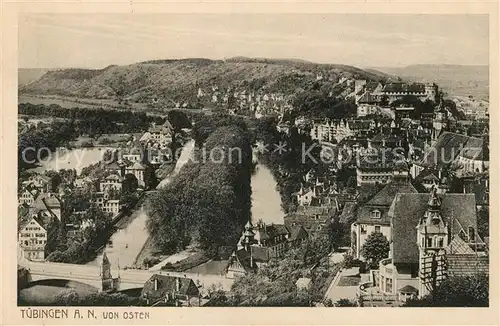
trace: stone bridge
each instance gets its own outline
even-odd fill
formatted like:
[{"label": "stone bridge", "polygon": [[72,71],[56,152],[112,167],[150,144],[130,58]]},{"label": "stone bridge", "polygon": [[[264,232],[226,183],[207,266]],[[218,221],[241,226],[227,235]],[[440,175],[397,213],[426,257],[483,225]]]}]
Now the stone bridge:
[{"label": "stone bridge", "polygon": [[[61,263],[41,262],[34,262],[26,260],[18,263],[29,271],[29,282],[42,280],[55,279],[69,280],[84,283],[92,286],[98,289],[102,289],[102,278],[100,266],[93,266]],[[142,270],[134,269],[111,269],[112,278],[118,278],[117,290],[119,291],[136,288],[142,288],[144,284],[149,278],[155,274],[165,275],[179,277],[191,278],[196,284],[200,286],[202,291],[213,285],[220,286],[228,292],[234,280],[227,278],[223,275],[202,274],[192,273]]]}]

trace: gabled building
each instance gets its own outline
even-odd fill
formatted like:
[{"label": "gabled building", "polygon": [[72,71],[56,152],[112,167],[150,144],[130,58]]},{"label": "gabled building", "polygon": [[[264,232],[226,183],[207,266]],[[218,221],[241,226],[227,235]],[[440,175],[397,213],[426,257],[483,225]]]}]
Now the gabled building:
[{"label": "gabled building", "polygon": [[29,260],[36,261],[44,261],[45,257],[45,246],[47,243],[47,226],[42,219],[35,214],[30,218],[24,222],[19,224],[18,240],[19,246],[24,257]]},{"label": "gabled building", "polygon": [[316,187],[303,187],[303,185],[301,185],[301,187],[300,191],[296,193],[296,199],[299,206],[308,206],[312,204],[318,196],[318,194],[315,188]]},{"label": "gabled building", "polygon": [[398,193],[417,193],[417,190],[408,182],[391,182],[386,185],[368,201],[358,207],[356,212],[357,214],[356,222],[351,225],[351,247],[354,258],[362,258],[361,249],[369,235],[374,232],[381,232],[389,240],[391,236],[391,226],[390,222],[389,209],[394,199]]},{"label": "gabled building", "polygon": [[32,186],[28,185],[24,187],[23,188],[18,197],[18,204],[20,205],[24,205],[31,206],[34,202],[39,193],[37,189],[34,187],[30,187]]},{"label": "gabled building", "polygon": [[237,250],[231,255],[226,269],[227,277],[231,278],[258,269],[262,264],[266,264],[272,259],[278,259],[284,256],[285,252],[291,248],[300,246],[308,237],[307,231],[300,225],[294,225],[288,226],[281,224],[265,224],[260,221],[255,226],[249,221],[246,225],[237,246]]},{"label": "gabled building", "polygon": [[199,306],[201,293],[199,289],[191,278],[171,276],[155,274],[144,284],[140,298],[147,306],[167,305],[176,306]]},{"label": "gabled building", "polygon": [[322,206],[302,206],[297,208],[297,211],[289,214],[284,217],[284,223],[287,228],[292,228],[298,225],[302,226],[307,232],[311,236],[316,233],[322,231],[327,224],[334,215],[336,209]]},{"label": "gabled building", "polygon": [[112,190],[119,191],[121,191],[123,178],[116,174],[110,174],[110,175],[100,182],[99,187],[100,185],[100,191],[104,192]]},{"label": "gabled building", "polygon": [[167,119],[163,125],[159,126],[158,126],[154,124],[150,127],[148,131],[150,135],[149,141],[159,143],[160,147],[164,148],[168,146],[172,141],[174,136],[174,130],[168,119]]}]

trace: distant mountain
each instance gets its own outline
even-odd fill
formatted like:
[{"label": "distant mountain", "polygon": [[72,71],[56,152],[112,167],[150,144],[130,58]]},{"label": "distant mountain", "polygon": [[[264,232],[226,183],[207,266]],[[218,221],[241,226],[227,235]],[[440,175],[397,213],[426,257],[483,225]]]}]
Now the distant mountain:
[{"label": "distant mountain", "polygon": [[[345,65],[319,64],[293,59],[271,59],[238,57],[224,60],[213,60],[201,58],[185,59],[153,60],[125,66],[109,66],[100,70],[78,69],[51,70],[30,84],[20,85],[19,94],[61,95],[83,98],[113,98],[119,93],[128,100],[140,103],[149,102],[153,97],[159,101],[195,101],[199,87],[206,94],[213,94],[215,86],[223,93],[229,88],[251,91],[278,92],[288,95],[304,89],[332,89],[341,77],[382,81],[386,79],[386,74],[375,72],[368,72],[361,69]],[[335,90],[341,92],[343,85]]]},{"label": "distant mountain", "polygon": [[392,75],[398,76],[404,79],[420,82],[435,82],[450,96],[467,96],[471,95],[479,99],[483,99],[488,100],[489,88],[489,66],[485,65],[469,66],[471,65],[413,65],[401,68],[379,67],[366,70],[373,73],[377,71],[383,72]]},{"label": "distant mountain", "polygon": [[36,68],[21,68],[19,69],[18,70],[18,84],[21,86],[28,84],[36,80],[46,73],[50,69]]}]

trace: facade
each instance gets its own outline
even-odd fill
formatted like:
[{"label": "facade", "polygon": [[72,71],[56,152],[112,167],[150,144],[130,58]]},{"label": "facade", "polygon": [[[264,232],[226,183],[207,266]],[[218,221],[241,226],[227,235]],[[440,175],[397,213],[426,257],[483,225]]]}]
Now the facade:
[{"label": "facade", "polygon": [[357,160],[356,169],[357,187],[366,184],[386,184],[395,179],[405,179],[409,178],[409,169],[406,163],[401,159],[394,155],[392,151],[377,150],[373,151],[370,151],[360,155]]},{"label": "facade", "polygon": [[20,205],[24,205],[31,206],[34,202],[37,196],[37,192],[36,190],[32,190],[27,187],[25,187],[21,192],[18,198],[19,204]]},{"label": "facade", "polygon": [[429,100],[435,102],[438,92],[438,87],[436,84],[432,84],[412,83],[413,84],[399,82],[397,83],[389,83],[384,86],[381,91],[382,95],[387,96],[390,102],[400,99],[406,96],[415,96],[422,101]]},{"label": "facade", "polygon": [[143,188],[145,184],[144,177],[145,170],[146,168],[141,164],[136,162],[129,166],[125,168],[125,173],[128,174],[128,173],[132,174],[136,177],[138,181],[138,185]]},{"label": "facade", "polygon": [[137,162],[140,163],[142,159],[143,154],[142,149],[134,147],[133,148],[125,150],[122,155],[122,159],[135,163]]},{"label": "facade", "polygon": [[174,134],[173,128],[169,121],[167,119],[164,124],[160,126],[152,125],[148,131],[149,133],[149,137],[148,141],[159,144],[161,148],[165,148],[166,147],[172,142]]},{"label": "facade", "polygon": [[112,175],[107,176],[104,180],[100,182],[100,190],[104,192],[105,191],[115,190],[116,191],[121,191],[122,187],[122,179],[119,175],[115,174],[110,174]]},{"label": "facade", "polygon": [[42,220],[36,216],[32,216],[27,222],[20,225],[18,237],[19,245],[25,258],[29,260],[38,261],[43,261],[45,258],[45,246],[47,243],[47,231]]},{"label": "facade", "polygon": [[368,115],[370,115],[377,114],[380,110],[378,106],[379,105],[369,104],[364,103],[362,104],[358,104],[357,111],[357,117],[364,117]]},{"label": "facade", "polygon": [[120,211],[120,201],[116,196],[112,196],[113,192],[108,191],[102,192],[98,192],[94,193],[94,197],[92,201],[102,212],[108,213],[114,216]]},{"label": "facade", "polygon": [[327,142],[331,142],[334,140],[338,142],[347,137],[355,134],[350,128],[348,122],[345,120],[330,120],[326,119],[326,120],[314,122],[314,124],[311,130],[310,135],[313,140],[323,141]]},{"label": "facade", "polygon": [[302,184],[300,190],[296,195],[296,199],[299,206],[307,206],[311,205],[317,197],[317,192],[315,187],[306,187],[304,188]]}]

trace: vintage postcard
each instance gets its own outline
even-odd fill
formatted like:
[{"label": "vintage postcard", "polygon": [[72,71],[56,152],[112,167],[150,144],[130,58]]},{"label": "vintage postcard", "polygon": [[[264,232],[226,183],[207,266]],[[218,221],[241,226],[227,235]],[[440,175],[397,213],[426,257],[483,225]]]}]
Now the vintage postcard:
[{"label": "vintage postcard", "polygon": [[498,253],[495,187],[498,91],[498,16],[496,3],[438,3],[432,4],[367,3],[354,7],[344,4],[263,4],[255,6],[202,3],[182,6],[126,2],[108,5],[39,3],[4,3],[2,57],[3,110],[2,133],[3,159],[2,324],[465,324],[498,323]]}]

